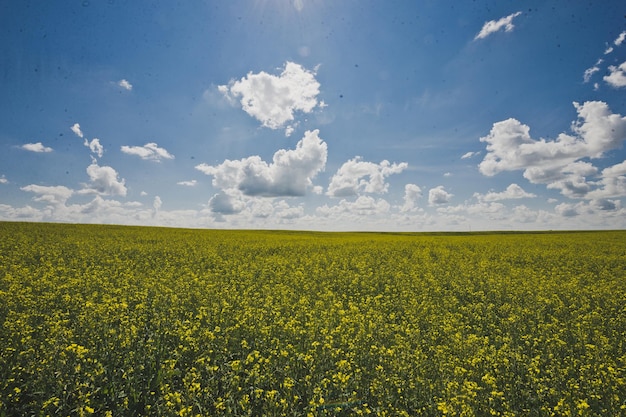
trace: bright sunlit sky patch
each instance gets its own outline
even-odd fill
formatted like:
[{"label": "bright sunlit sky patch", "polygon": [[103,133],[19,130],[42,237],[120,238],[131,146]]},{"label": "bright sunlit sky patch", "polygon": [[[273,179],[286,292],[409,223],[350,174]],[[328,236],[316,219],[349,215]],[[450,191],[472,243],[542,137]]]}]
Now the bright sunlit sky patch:
[{"label": "bright sunlit sky patch", "polygon": [[178,2],[80,1],[2,1],[0,20],[0,220],[108,223],[218,228],[276,228],[332,230],[473,230],[626,228],[626,4],[621,1],[585,2],[557,1],[455,1],[281,0]]}]

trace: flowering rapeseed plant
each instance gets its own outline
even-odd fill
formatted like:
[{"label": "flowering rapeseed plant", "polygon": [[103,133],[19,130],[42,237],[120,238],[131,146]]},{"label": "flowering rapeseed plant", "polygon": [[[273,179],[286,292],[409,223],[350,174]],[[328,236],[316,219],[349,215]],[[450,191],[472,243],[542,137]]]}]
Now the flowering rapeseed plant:
[{"label": "flowering rapeseed plant", "polygon": [[444,235],[428,234],[337,234],[251,231],[214,231],[102,226],[0,223],[0,415],[331,416],[368,415],[395,416],[517,416],[618,415],[626,413],[626,268],[626,232]]}]

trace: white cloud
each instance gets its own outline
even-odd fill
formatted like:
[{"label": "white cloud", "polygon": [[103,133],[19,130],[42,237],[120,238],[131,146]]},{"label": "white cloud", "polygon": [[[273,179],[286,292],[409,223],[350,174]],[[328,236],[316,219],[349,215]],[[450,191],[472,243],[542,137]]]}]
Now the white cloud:
[{"label": "white cloud", "polygon": [[84,136],[82,131],[81,130],[79,123],[75,123],[74,125],[69,128],[78,136],[78,137],[83,138]]},{"label": "white cloud", "polygon": [[93,161],[91,165],[88,166],[86,171],[89,176],[91,181],[83,190],[79,191],[80,194],[97,193],[95,194],[110,195],[125,196],[127,192],[124,179],[118,180],[118,174],[112,167],[106,166],[99,166],[96,161]]},{"label": "white cloud", "polygon": [[160,197],[156,195],[153,201],[153,206],[152,217],[154,218],[158,215],[160,210],[162,206],[162,201]]},{"label": "white cloud", "polygon": [[613,53],[614,48],[611,46],[607,46],[604,52],[605,55],[610,54],[612,51]]},{"label": "white cloud", "polygon": [[582,206],[568,203],[562,203],[556,206],[555,207],[555,212],[559,215],[563,217],[573,217],[578,215],[579,213],[579,208]]},{"label": "white cloud", "polygon": [[[218,90],[228,98],[234,100],[240,97],[240,102],[244,111],[261,122],[263,126],[273,129],[279,129],[294,120],[294,113],[298,111],[309,114],[318,104],[317,97],[320,85],[315,78],[315,72],[309,71],[298,64],[287,61],[282,72],[279,76],[272,75],[262,71],[256,74],[250,73],[238,81],[232,81],[227,85],[218,86]],[[287,136],[293,131],[293,127],[287,126]]]},{"label": "white cloud", "polygon": [[492,176],[502,171],[525,170],[525,177],[531,169],[550,170],[562,168],[583,157],[596,158],[602,157],[606,151],[619,147],[626,137],[626,118],[612,113],[605,102],[593,101],[582,104],[573,103],[578,113],[578,120],[572,124],[573,136],[562,133],[553,141],[548,141],[544,139],[536,140],[531,137],[529,127],[512,118],[501,122],[494,123],[489,135],[480,138],[481,142],[487,142],[487,153],[479,167],[481,173],[488,176]]},{"label": "white cloud", "polygon": [[302,205],[294,206],[290,206],[286,201],[282,200],[275,204],[274,208],[276,217],[283,219],[294,219],[302,217],[304,214],[304,206]]},{"label": "white cloud", "polygon": [[626,31],[622,31],[619,36],[615,39],[614,43],[616,46],[620,46],[626,39]]},{"label": "white cloud", "polygon": [[52,148],[44,146],[41,142],[36,142],[38,143],[30,143],[22,145],[21,148],[28,151],[32,152],[41,153],[46,153],[51,152],[54,150]]},{"label": "white cloud", "polygon": [[132,84],[125,79],[121,79],[117,84],[119,86],[123,88],[128,91],[132,90],[133,87]]},{"label": "white cloud", "polygon": [[[562,194],[570,198],[584,198],[588,192],[592,190],[594,184],[587,182],[587,177],[596,175],[598,171],[591,163],[578,161],[567,165],[556,172],[552,171],[550,181],[543,181],[544,183],[548,183],[547,188],[560,190]],[[533,178],[529,176],[528,179]],[[536,182],[542,182],[540,181],[533,181]]]},{"label": "white cloud", "polygon": [[6,175],[2,175],[0,178],[0,184],[7,184],[8,182],[8,181],[5,176]]},{"label": "white cloud", "polygon": [[307,187],[312,186],[312,180],[325,166],[327,158],[327,144],[318,137],[319,130],[305,132],[304,136],[297,144],[294,150],[281,149],[274,154],[272,162],[268,164],[258,156],[253,156],[238,160],[227,160],[216,166],[211,166],[204,163],[196,166],[199,171],[214,177],[212,181],[213,186],[225,190],[237,190],[248,196],[263,196],[267,197],[286,196],[301,196],[305,194]]},{"label": "white cloud", "polygon": [[212,212],[226,215],[239,213],[245,208],[246,204],[238,193],[234,193],[231,191],[226,190],[226,191],[216,194],[210,199],[208,204]]},{"label": "white cloud", "polygon": [[502,18],[498,20],[492,20],[485,23],[482,28],[480,32],[476,35],[475,40],[479,39],[483,39],[492,34],[499,31],[504,28],[504,30],[507,32],[514,30],[513,19],[521,14],[521,12],[517,12]]},{"label": "white cloud", "polygon": [[622,206],[620,200],[612,200],[601,198],[603,199],[594,199],[590,201],[589,205],[592,209],[596,210],[607,211],[613,211],[620,210]]},{"label": "white cloud", "polygon": [[429,196],[428,200],[430,206],[445,204],[449,202],[453,195],[445,190],[444,186],[438,186],[429,190]]},{"label": "white cloud", "polygon": [[317,208],[317,213],[323,216],[330,217],[346,214],[360,216],[374,216],[386,213],[390,210],[390,205],[386,200],[382,199],[377,200],[370,196],[360,196],[353,202],[342,199],[337,205],[333,206],[325,205]]},{"label": "white cloud", "polygon": [[600,71],[600,67],[599,66],[603,61],[602,59],[598,59],[598,60],[595,65],[585,70],[584,74],[583,75],[583,79],[584,83],[585,83],[589,82],[591,78],[596,72]]},{"label": "white cloud", "polygon": [[473,195],[481,201],[485,201],[487,202],[505,200],[514,199],[529,198],[533,198],[537,195],[524,191],[518,184],[513,183],[508,186],[505,191],[501,192],[488,192],[487,194],[483,195],[476,193]]},{"label": "white cloud", "polygon": [[602,199],[614,197],[626,197],[626,161],[606,168],[602,170],[601,177],[598,188],[589,192],[586,196],[586,198],[597,199]]},{"label": "white cloud", "polygon": [[467,159],[471,158],[480,154],[481,152],[478,151],[474,152],[470,151],[461,156],[461,159]]},{"label": "white cloud", "polygon": [[407,212],[416,210],[417,206],[417,202],[422,196],[422,191],[420,187],[414,184],[405,184],[404,204],[400,208],[400,212]]},{"label": "white cloud", "polygon": [[436,209],[439,214],[459,214],[464,213],[473,216],[478,216],[481,218],[486,218],[490,220],[501,220],[506,218],[506,207],[502,203],[479,201],[477,204],[471,204],[465,203],[460,205],[454,206],[440,207]]},{"label": "white cloud", "polygon": [[626,87],[626,62],[624,62],[617,67],[615,66],[609,66],[610,74],[603,77],[604,81],[612,87],[617,88]]},{"label": "white cloud", "polygon": [[160,210],[160,209],[162,206],[162,201],[160,197],[156,195],[153,201],[153,208],[155,212]]},{"label": "white cloud", "polygon": [[33,184],[21,187],[21,190],[34,193],[38,196],[33,198],[34,201],[42,202],[46,202],[53,205],[62,205],[73,195],[74,191],[64,186],[42,186]]},{"label": "white cloud", "polygon": [[177,182],[177,185],[187,186],[189,187],[193,187],[197,185],[197,180],[191,180],[189,181],[183,181]]},{"label": "white cloud", "polygon": [[174,159],[175,157],[166,150],[158,147],[157,143],[148,143],[143,146],[121,146],[121,151],[126,154],[138,156],[144,160],[152,160],[158,162],[164,159]]},{"label": "white cloud", "polygon": [[86,138],[84,141],[84,146],[88,147],[92,153],[96,154],[98,157],[102,157],[104,150],[103,146],[101,145],[99,139],[95,138],[90,141],[89,142]]},{"label": "white cloud", "polygon": [[[388,161],[384,160],[379,164],[363,161],[358,156],[346,162],[340,167],[336,174],[332,177],[328,188],[327,195],[334,197],[343,197],[356,195],[360,192],[375,193],[386,193],[389,184],[385,182],[385,178],[393,174],[400,173],[409,166],[406,162],[392,164]],[[364,177],[368,177],[367,181]]]},{"label": "white cloud", "polygon": [[86,138],[85,138],[80,126],[78,122],[73,125],[70,128],[75,135],[81,138],[84,138],[84,143],[83,141],[84,146],[89,148],[91,152],[95,154],[99,157],[102,157],[104,150],[103,146],[101,144],[99,139],[95,138],[90,141]]},{"label": "white cloud", "polygon": [[626,175],[626,159],[625,161],[607,168],[603,169],[602,174],[604,178],[612,177],[616,177]]}]

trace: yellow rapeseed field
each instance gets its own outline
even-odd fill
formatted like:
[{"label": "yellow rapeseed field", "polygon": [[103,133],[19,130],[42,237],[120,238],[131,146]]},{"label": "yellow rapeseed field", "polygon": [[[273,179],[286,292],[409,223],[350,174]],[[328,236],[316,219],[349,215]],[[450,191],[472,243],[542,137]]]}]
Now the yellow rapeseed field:
[{"label": "yellow rapeseed field", "polygon": [[0,416],[90,415],[235,416],[626,416],[626,232],[529,233],[525,234],[401,234],[194,230],[84,225],[0,223]]}]

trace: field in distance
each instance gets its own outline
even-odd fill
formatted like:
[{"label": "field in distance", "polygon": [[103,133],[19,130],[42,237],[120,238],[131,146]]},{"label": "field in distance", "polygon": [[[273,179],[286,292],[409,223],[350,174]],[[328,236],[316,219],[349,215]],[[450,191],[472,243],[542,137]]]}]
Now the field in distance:
[{"label": "field in distance", "polygon": [[281,416],[341,416],[364,415],[397,416],[545,416],[626,415],[626,231],[539,233],[411,234],[199,230],[63,224],[0,223],[0,416],[48,415]]}]

